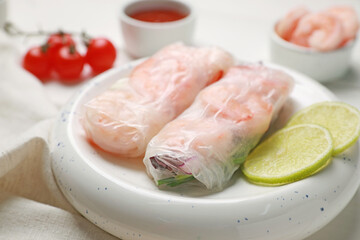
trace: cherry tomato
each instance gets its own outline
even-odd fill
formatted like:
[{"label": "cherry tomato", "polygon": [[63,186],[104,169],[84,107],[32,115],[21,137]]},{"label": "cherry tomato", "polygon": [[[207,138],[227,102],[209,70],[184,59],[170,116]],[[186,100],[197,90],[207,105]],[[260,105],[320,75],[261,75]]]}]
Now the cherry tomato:
[{"label": "cherry tomato", "polygon": [[71,46],[64,46],[59,49],[57,53],[54,57],[54,61],[53,65],[55,72],[59,75],[60,79],[63,83],[73,83],[78,82],[84,65],[84,58],[76,49],[74,45],[69,45]]},{"label": "cherry tomato", "polygon": [[112,67],[113,64],[116,58],[116,50],[114,46],[108,39],[104,38],[93,38],[88,42],[87,47],[88,47],[86,55],[86,61],[91,67],[93,71],[97,73],[102,72]]},{"label": "cherry tomato", "polygon": [[47,41],[47,43],[49,47],[49,54],[51,59],[49,59],[53,62],[58,50],[62,47],[65,46],[75,45],[75,43],[70,34],[65,33],[61,32],[57,32],[59,33],[51,34],[49,37]]},{"label": "cherry tomato", "polygon": [[50,66],[48,50],[46,45],[44,46],[36,46],[29,49],[25,55],[23,59],[23,67],[30,72],[40,79],[43,80],[49,77],[51,68]]}]

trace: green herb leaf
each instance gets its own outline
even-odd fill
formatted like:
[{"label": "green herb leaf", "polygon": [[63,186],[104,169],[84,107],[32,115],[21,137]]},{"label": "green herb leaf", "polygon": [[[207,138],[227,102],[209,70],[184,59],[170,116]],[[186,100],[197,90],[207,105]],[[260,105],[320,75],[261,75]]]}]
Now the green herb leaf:
[{"label": "green herb leaf", "polygon": [[168,186],[172,187],[177,186],[184,183],[192,180],[195,179],[193,175],[177,175],[174,177],[172,177],[164,179],[158,180],[158,185],[161,185],[166,184]]}]

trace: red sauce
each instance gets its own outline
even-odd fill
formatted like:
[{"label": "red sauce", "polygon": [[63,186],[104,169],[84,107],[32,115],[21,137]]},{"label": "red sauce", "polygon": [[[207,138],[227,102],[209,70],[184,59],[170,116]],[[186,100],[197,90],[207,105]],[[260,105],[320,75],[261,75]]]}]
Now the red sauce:
[{"label": "red sauce", "polygon": [[185,18],[187,15],[177,11],[171,10],[149,10],[145,11],[141,11],[130,15],[130,17],[131,17],[137,20],[148,22],[155,22],[159,23],[164,22],[170,22],[179,20]]}]

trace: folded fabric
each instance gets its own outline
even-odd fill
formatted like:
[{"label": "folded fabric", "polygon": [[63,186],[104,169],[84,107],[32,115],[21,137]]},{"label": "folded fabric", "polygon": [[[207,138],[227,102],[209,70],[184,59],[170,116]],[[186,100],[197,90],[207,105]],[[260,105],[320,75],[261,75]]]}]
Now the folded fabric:
[{"label": "folded fabric", "polygon": [[100,239],[107,240],[112,240],[119,239],[105,232],[101,229],[81,216],[76,214],[72,214],[61,209],[24,198],[12,196],[0,191],[0,239],[7,239],[18,240],[22,239],[33,240],[41,239],[64,240],[70,239],[75,240],[96,240]]},{"label": "folded fabric", "polygon": [[[69,203],[56,185],[51,169],[50,155],[48,147],[48,141],[54,118],[58,112],[58,107],[67,101],[67,97],[73,93],[77,87],[62,86],[55,83],[44,85],[37,79],[21,67],[21,55],[19,49],[23,48],[23,41],[20,46],[15,39],[9,38],[0,32],[0,227],[0,239],[74,239],[78,240],[89,239],[116,239],[82,217]],[[57,102],[51,101],[56,98],[62,101]],[[49,92],[54,93],[50,98]]]}]

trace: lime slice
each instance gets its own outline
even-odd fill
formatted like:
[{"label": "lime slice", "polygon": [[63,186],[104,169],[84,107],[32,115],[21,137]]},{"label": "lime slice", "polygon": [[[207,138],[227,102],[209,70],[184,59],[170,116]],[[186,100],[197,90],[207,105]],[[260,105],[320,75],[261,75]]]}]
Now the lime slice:
[{"label": "lime slice", "polygon": [[319,125],[311,124],[300,124],[280,130],[260,144],[251,152],[241,167],[244,174],[251,182],[262,185],[281,185],[293,182],[309,176],[321,170],[331,162],[331,159],[333,147],[331,134],[327,129]]},{"label": "lime slice", "polygon": [[337,155],[342,152],[348,148],[356,142],[360,135],[360,111],[354,107],[351,106],[345,103],[337,102],[320,102],[312,105],[297,112],[290,120],[287,126],[292,126],[298,124],[308,123],[321,125],[326,128],[330,131],[333,138],[334,145],[333,156]]}]

